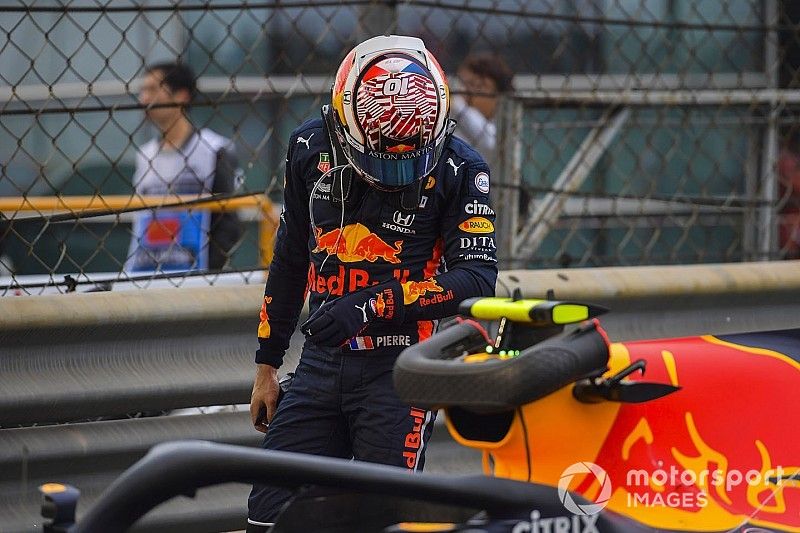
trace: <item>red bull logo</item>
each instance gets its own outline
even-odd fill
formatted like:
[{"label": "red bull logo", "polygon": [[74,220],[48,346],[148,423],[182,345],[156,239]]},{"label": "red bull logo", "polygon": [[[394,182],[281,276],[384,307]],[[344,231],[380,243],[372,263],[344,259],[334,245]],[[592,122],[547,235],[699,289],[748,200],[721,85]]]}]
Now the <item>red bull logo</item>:
[{"label": "red bull logo", "polygon": [[[772,350],[754,334],[721,338],[710,336],[611,344],[610,376],[638,360],[646,361],[646,376],[632,375],[624,379],[670,384],[682,388],[666,396],[641,403],[612,402],[582,403],[573,398],[571,385],[523,407],[510,425],[502,443],[467,440],[455,434],[458,441],[491,453],[494,475],[556,486],[564,478],[564,469],[577,461],[599,465],[608,477],[577,473],[568,488],[652,528],[682,531],[728,531],[763,530],[800,531],[800,409],[796,409],[796,392],[800,386],[800,364],[796,357]],[[775,346],[796,346],[797,336],[769,341]],[[529,461],[536,461],[537,469],[528,470]],[[610,498],[603,494],[611,483]]]},{"label": "red bull logo", "polygon": [[[337,273],[326,276],[317,273],[316,266],[312,263],[309,269],[308,276],[308,290],[320,294],[330,293],[335,296],[340,296],[378,283],[386,280],[373,280],[367,270],[355,268],[347,268],[343,265],[339,265]],[[402,283],[406,282],[410,274],[409,269],[394,269],[391,276]]]},{"label": "red bull logo", "polygon": [[[769,350],[730,343],[711,336],[695,338],[627,343],[616,348],[627,352],[630,361],[647,360],[647,380],[680,385],[681,390],[661,399],[640,404],[622,404],[594,461],[606,469],[616,489],[609,506],[655,525],[666,525],[680,513],[684,523],[725,529],[747,523],[796,531],[800,530],[800,484],[788,479],[800,473],[800,454],[797,446],[800,423],[800,410],[790,407],[789,394],[780,391],[796,391],[800,383],[800,364],[785,355]],[[596,489],[588,479],[578,490],[589,495]]]},{"label": "red bull logo", "polygon": [[420,297],[419,301],[419,305],[422,307],[435,304],[443,303],[451,300],[454,298],[454,294],[452,290],[448,290],[447,292],[443,293],[439,293],[435,294],[430,297]]},{"label": "red bull logo", "polygon": [[361,223],[346,225],[341,231],[337,228],[326,233],[319,228],[315,229],[317,246],[311,252],[318,253],[323,251],[336,256],[343,262],[358,262],[367,261],[373,263],[380,259],[393,264],[400,263],[399,255],[402,250],[403,240],[396,241],[391,246]]},{"label": "red bull logo", "polygon": [[376,298],[370,301],[373,311],[378,317],[390,320],[394,317],[395,307],[395,298],[393,289],[386,288],[376,295]]},{"label": "red bull logo", "polygon": [[386,149],[388,152],[395,153],[400,153],[414,150],[417,148],[413,145],[407,145],[402,143],[391,147],[389,147]]},{"label": "red bull logo", "polygon": [[404,300],[404,304],[408,305],[417,301],[422,296],[429,292],[438,293],[443,292],[443,288],[438,285],[437,281],[433,278],[422,281],[409,281],[402,284]]},{"label": "red bull logo", "polygon": [[403,453],[407,467],[412,470],[416,470],[419,454],[424,444],[423,439],[424,432],[430,416],[429,412],[411,407],[409,415],[412,420],[412,427],[410,432],[405,436],[405,449]]},{"label": "red bull logo", "polygon": [[377,316],[383,317],[386,310],[386,303],[382,293],[377,295],[374,301],[374,311]]}]

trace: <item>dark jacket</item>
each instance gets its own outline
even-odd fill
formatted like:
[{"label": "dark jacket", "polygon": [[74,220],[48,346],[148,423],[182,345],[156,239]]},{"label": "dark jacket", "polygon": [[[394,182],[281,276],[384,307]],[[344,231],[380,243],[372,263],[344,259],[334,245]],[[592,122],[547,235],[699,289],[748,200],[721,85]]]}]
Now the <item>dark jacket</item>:
[{"label": "dark jacket", "polygon": [[425,178],[418,207],[415,212],[400,210],[396,193],[381,192],[355,177],[344,211],[343,226],[341,203],[333,201],[332,175],[319,183],[312,199],[315,230],[309,215],[309,201],[315,184],[332,162],[331,150],[321,119],[305,122],[290,137],[285,178],[284,205],[262,307],[256,362],[279,367],[307,294],[311,313],[324,302],[364,287],[394,278],[404,284],[405,323],[395,326],[371,325],[349,344],[353,350],[372,350],[395,354],[409,345],[425,339],[432,333],[435,320],[456,314],[460,302],[469,297],[493,295],[497,274],[493,211],[489,205],[489,168],[478,153],[457,137],[451,138],[432,174]]}]

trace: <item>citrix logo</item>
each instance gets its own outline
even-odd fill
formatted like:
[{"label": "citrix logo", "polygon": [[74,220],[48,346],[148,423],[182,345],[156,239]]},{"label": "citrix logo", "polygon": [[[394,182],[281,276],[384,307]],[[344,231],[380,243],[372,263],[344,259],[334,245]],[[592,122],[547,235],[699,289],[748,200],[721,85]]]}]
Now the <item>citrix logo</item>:
[{"label": "citrix logo", "polygon": [[569,517],[565,516],[561,516],[548,518],[542,518],[541,513],[537,510],[533,510],[530,515],[530,521],[519,522],[512,528],[511,533],[600,533],[596,523],[600,515],[591,515],[581,516],[573,515]]},{"label": "citrix logo", "polygon": [[473,215],[496,215],[493,209],[487,205],[481,203],[474,199],[471,203],[466,204],[464,208],[465,213]]}]

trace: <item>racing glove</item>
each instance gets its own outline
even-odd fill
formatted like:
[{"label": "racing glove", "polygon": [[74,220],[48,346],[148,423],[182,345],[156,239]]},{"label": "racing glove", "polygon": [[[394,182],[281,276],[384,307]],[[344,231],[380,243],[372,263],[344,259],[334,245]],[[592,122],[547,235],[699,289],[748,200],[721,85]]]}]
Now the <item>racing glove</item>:
[{"label": "racing glove", "polygon": [[346,295],[324,304],[317,309],[300,328],[310,342],[319,346],[332,347],[341,346],[373,323],[402,323],[404,316],[403,294],[400,282],[396,280],[391,280]]}]

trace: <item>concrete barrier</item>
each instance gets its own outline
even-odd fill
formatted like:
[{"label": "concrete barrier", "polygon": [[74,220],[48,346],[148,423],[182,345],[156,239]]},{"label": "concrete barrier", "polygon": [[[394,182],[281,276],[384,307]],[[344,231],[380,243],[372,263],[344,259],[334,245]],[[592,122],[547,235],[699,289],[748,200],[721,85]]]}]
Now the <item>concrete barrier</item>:
[{"label": "concrete barrier", "polygon": [[[533,270],[513,270],[500,272],[497,295],[506,295],[511,288],[519,287],[524,297],[535,298],[544,297],[548,289],[554,289],[556,298],[611,302],[618,300],[649,300],[654,302],[677,297],[707,302],[710,298],[753,297],[768,294],[800,293],[800,261],[721,264]],[[260,308],[263,284],[237,286],[176,288],[134,291],[82,293],[11,298],[0,298],[0,331],[37,328],[97,326],[169,321],[173,322],[256,317]]]}]

